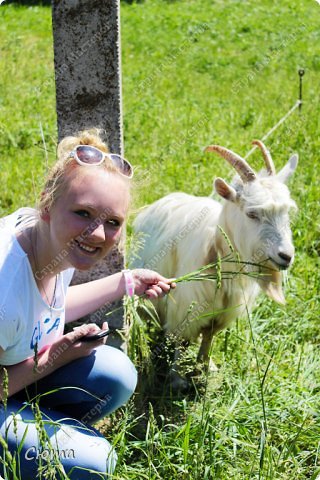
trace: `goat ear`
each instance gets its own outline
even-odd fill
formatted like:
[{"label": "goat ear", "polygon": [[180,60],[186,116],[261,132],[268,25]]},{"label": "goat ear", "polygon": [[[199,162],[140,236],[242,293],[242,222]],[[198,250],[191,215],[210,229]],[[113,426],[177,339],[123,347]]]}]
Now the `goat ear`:
[{"label": "goat ear", "polygon": [[277,179],[283,183],[286,183],[291,176],[294,172],[297,166],[298,162],[298,154],[293,154],[295,155],[291,156],[288,162],[276,176]]},{"label": "goat ear", "polygon": [[222,179],[218,177],[214,182],[215,190],[219,195],[225,199],[230,201],[235,202],[236,198],[237,198],[237,194],[234,188],[229,185]]}]

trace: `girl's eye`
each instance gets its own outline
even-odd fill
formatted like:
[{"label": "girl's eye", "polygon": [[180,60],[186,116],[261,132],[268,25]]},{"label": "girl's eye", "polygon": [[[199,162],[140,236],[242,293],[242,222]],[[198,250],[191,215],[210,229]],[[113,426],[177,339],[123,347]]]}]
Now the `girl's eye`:
[{"label": "girl's eye", "polygon": [[253,211],[247,211],[246,214],[248,218],[255,220],[259,220],[259,217],[257,213]]},{"label": "girl's eye", "polygon": [[90,213],[88,211],[84,210],[77,210],[75,213],[80,216],[85,218],[89,218],[90,217]]},{"label": "girl's eye", "polygon": [[120,227],[120,223],[119,221],[114,219],[111,219],[106,222],[109,226],[116,227]]}]

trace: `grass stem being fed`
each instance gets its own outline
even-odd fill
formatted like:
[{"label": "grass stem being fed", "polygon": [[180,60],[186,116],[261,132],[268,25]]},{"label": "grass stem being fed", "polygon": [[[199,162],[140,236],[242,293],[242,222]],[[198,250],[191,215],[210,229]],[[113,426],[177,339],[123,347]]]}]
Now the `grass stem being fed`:
[{"label": "grass stem being fed", "polygon": [[[221,288],[222,281],[232,279],[238,275],[243,275],[255,278],[268,275],[268,273],[277,270],[269,266],[265,265],[265,262],[258,263],[238,260],[233,257],[234,256],[230,254],[221,258],[216,261],[203,266],[196,270],[174,279],[174,283],[178,283],[194,281],[204,281],[204,280],[217,282],[217,288]],[[223,270],[223,266],[228,264],[228,269]],[[229,269],[230,265],[234,266],[233,270]]]}]

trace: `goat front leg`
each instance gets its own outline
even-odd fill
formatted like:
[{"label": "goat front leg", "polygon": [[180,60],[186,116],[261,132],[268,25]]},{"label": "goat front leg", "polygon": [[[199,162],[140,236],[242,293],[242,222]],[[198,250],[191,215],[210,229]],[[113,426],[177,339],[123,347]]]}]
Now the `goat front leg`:
[{"label": "goat front leg", "polygon": [[216,332],[216,328],[215,330],[212,326],[201,329],[202,337],[202,341],[199,349],[197,361],[204,364],[206,370],[213,372],[219,371],[217,367],[214,363],[209,357],[210,350],[212,342],[213,337]]},{"label": "goat front leg", "polygon": [[189,387],[189,383],[187,379],[181,374],[181,360],[186,349],[189,345],[189,341],[184,340],[179,343],[175,342],[174,361],[170,369],[170,381],[172,389],[178,391],[182,391],[180,392],[186,391]]}]

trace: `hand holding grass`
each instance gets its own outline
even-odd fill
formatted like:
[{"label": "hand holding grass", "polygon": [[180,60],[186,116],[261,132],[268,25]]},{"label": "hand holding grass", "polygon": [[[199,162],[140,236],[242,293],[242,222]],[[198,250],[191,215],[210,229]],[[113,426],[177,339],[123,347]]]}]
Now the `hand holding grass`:
[{"label": "hand holding grass", "polygon": [[[214,262],[207,264],[196,270],[176,278],[167,279],[154,271],[146,269],[136,269],[132,271],[135,287],[135,294],[138,296],[147,297],[151,299],[155,299],[170,293],[171,289],[176,287],[176,284],[194,281],[207,281],[216,282],[216,287],[220,289],[222,280],[230,280],[239,275],[243,275],[255,278],[269,274],[265,272],[271,272],[275,270],[270,267],[265,265],[265,262],[258,263],[252,262],[246,262],[239,260],[230,254]],[[223,264],[227,263],[235,267],[226,271],[221,268]]]},{"label": "hand holding grass", "polygon": [[136,269],[132,271],[132,275],[134,280],[135,290],[136,295],[140,296],[145,294],[148,298],[155,299],[164,295],[170,292],[171,288],[175,288],[176,285],[173,279],[168,279],[164,277],[158,273],[151,270],[145,269]]}]

